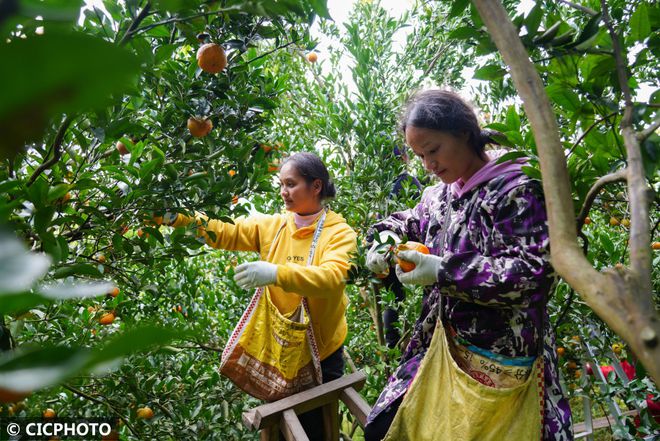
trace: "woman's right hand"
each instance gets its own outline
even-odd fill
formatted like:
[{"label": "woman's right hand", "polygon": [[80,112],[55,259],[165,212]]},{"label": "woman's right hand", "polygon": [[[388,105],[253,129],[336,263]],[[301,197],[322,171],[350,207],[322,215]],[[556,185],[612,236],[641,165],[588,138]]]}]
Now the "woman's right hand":
[{"label": "woman's right hand", "polygon": [[[369,270],[376,274],[383,274],[387,272],[390,264],[391,253],[387,252],[390,247],[395,246],[400,242],[400,238],[392,231],[387,230],[380,233],[380,244],[376,240],[367,253],[366,260],[366,265]],[[394,244],[388,242],[388,238],[392,237]]]}]

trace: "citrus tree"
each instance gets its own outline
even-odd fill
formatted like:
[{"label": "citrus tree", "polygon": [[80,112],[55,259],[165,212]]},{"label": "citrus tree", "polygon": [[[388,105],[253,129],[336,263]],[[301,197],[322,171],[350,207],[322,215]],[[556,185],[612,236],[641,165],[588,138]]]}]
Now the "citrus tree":
[{"label": "citrus tree", "polygon": [[5,134],[0,142],[0,223],[4,232],[0,273],[13,276],[16,281],[0,287],[0,341],[5,352],[0,360],[1,415],[112,417],[122,438],[255,438],[241,427],[240,414],[251,402],[218,376],[218,352],[236,321],[246,296],[230,278],[239,258],[230,253],[209,257],[193,230],[158,228],[159,219],[166,211],[189,213],[195,209],[223,219],[248,213],[243,198],[249,195],[256,208],[269,208],[270,197],[260,200],[258,195],[271,190],[275,164],[284,152],[268,140],[269,124],[287,86],[287,74],[269,69],[269,60],[287,47],[303,47],[309,42],[308,27],[316,15],[328,16],[324,1],[155,1],[98,2],[83,9],[82,2],[3,1],[0,5],[0,56],[10,69],[2,69],[3,97],[0,107],[0,126]]}]

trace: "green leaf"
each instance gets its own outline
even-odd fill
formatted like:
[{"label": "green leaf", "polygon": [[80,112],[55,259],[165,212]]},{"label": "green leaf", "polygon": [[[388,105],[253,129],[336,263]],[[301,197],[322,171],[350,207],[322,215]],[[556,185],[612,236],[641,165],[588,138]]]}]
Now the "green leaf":
[{"label": "green leaf", "polygon": [[649,37],[651,30],[648,6],[644,3],[640,3],[630,18],[630,35],[633,41],[642,41]]},{"label": "green leaf", "polygon": [[533,167],[529,166],[523,166],[521,169],[526,175],[534,179],[542,180],[541,179],[541,172],[537,169]]},{"label": "green leaf", "polygon": [[473,76],[474,79],[489,81],[501,78],[506,74],[506,70],[500,67],[499,65],[491,64],[482,67],[476,70]]},{"label": "green leaf", "polygon": [[130,353],[143,351],[158,346],[164,345],[175,339],[183,339],[191,335],[189,332],[178,329],[169,329],[153,325],[141,325],[140,327],[132,329],[122,335],[115,338],[102,348],[96,351],[90,360],[91,364],[107,363]]},{"label": "green leaf", "polygon": [[49,189],[47,201],[51,202],[61,198],[68,192],[70,188],[70,184],[59,184]]},{"label": "green leaf", "polygon": [[0,360],[0,388],[5,388],[14,391],[33,391],[56,384],[80,371],[89,361],[89,350],[81,348],[50,347],[26,349],[21,348],[14,352],[4,353]]},{"label": "green leaf", "polygon": [[5,315],[22,313],[41,305],[48,304],[50,301],[46,298],[40,295],[28,292],[6,295],[2,296],[2,302],[0,302],[0,313]]},{"label": "green leaf", "polygon": [[56,279],[67,277],[75,275],[83,276],[102,277],[102,275],[99,271],[96,265],[86,264],[76,264],[64,266],[59,268],[54,272],[53,277]]},{"label": "green leaf", "polygon": [[309,0],[313,9],[316,13],[319,16],[328,19],[332,19],[332,18],[327,7],[327,3],[326,0]]},{"label": "green leaf", "polygon": [[458,40],[466,39],[479,38],[481,35],[475,28],[467,26],[461,27],[456,29],[449,33],[447,39],[460,39]]},{"label": "green leaf", "polygon": [[452,6],[448,15],[448,18],[452,18],[457,17],[465,12],[469,5],[469,0],[454,0]]},{"label": "green leaf", "polygon": [[50,265],[51,261],[50,257],[44,254],[39,254],[28,252],[21,242],[6,233],[0,233],[0,296],[28,291],[34,284],[46,274]]},{"label": "green leaf", "polygon": [[544,10],[538,2],[530,11],[524,21],[527,31],[529,35],[533,35],[537,33],[540,24],[544,14]]},{"label": "green leaf", "polygon": [[74,298],[82,298],[95,297],[107,294],[116,286],[109,282],[92,282],[78,281],[74,282],[64,281],[60,281],[41,286],[37,291],[46,298],[57,300],[64,300]]}]

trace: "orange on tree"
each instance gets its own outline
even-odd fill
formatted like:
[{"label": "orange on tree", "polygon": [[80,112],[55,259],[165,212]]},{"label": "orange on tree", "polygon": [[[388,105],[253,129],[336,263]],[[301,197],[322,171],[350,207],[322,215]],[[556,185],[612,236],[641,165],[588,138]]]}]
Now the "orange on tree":
[{"label": "orange on tree", "polygon": [[62,205],[63,204],[67,202],[71,199],[71,195],[70,192],[67,192],[63,197],[59,199],[59,201]]},{"label": "orange on tree", "polygon": [[277,163],[270,163],[268,166],[268,172],[277,172],[279,169],[279,164]]},{"label": "orange on tree", "polygon": [[232,199],[232,204],[234,205],[238,204],[239,198],[237,195],[234,195]]},{"label": "orange on tree", "polygon": [[625,218],[621,220],[621,225],[627,228],[630,227],[630,220],[626,218]]},{"label": "orange on tree", "polygon": [[145,407],[138,408],[136,412],[138,418],[141,419],[149,419],[153,418],[154,414],[153,410],[150,408],[145,406]]},{"label": "orange on tree", "polygon": [[147,239],[149,236],[149,234],[144,232],[141,228],[137,230],[137,234],[138,238],[142,238],[144,235]]},{"label": "orange on tree", "polygon": [[560,357],[564,356],[566,351],[564,347],[558,347],[556,351],[559,357]]},{"label": "orange on tree", "polygon": [[115,318],[115,316],[113,312],[109,312],[109,313],[104,314],[100,317],[99,322],[102,325],[108,325],[114,322]]},{"label": "orange on tree", "polygon": [[660,250],[660,242],[657,241],[652,243],[652,249],[655,250]]},{"label": "orange on tree", "polygon": [[571,370],[574,370],[578,368],[577,364],[574,360],[570,360],[567,364],[567,368]]},{"label": "orange on tree", "polygon": [[212,121],[208,118],[196,117],[190,117],[187,121],[187,127],[192,136],[199,138],[207,136],[209,134],[213,127]]},{"label": "orange on tree", "polygon": [[306,58],[310,63],[314,63],[318,60],[318,56],[317,53],[313,52],[309,52],[311,53],[308,53]]},{"label": "orange on tree", "polygon": [[104,254],[98,254],[96,258],[98,262],[102,264],[106,262],[106,258]]},{"label": "orange on tree", "polygon": [[585,217],[584,222],[585,225],[588,225],[592,223],[592,221],[589,216]]},{"label": "orange on tree", "polygon": [[[417,242],[410,241],[398,245],[395,254],[398,254],[398,252],[408,250],[417,251],[426,254],[430,253],[429,249],[424,245]],[[403,272],[409,272],[415,269],[416,265],[410,262],[397,258],[397,263],[401,268]]]},{"label": "orange on tree", "polygon": [[273,147],[269,145],[265,144],[260,144],[260,148],[266,153],[268,153],[273,150]]},{"label": "orange on tree", "polygon": [[0,403],[13,403],[18,402],[26,397],[31,394],[31,391],[17,391],[0,387]]},{"label": "orange on tree", "polygon": [[46,408],[48,409],[44,410],[42,416],[47,419],[51,419],[56,417],[56,412],[51,408]]},{"label": "orange on tree", "polygon": [[228,171],[228,175],[231,177],[235,176],[237,172],[235,170],[231,169]]},{"label": "orange on tree", "polygon": [[614,343],[611,347],[612,351],[617,355],[621,353],[623,348],[621,344],[619,343]]},{"label": "orange on tree", "polygon": [[117,287],[114,287],[108,294],[110,296],[114,298],[115,296],[116,298],[120,291],[121,290]]},{"label": "orange on tree", "polygon": [[117,151],[122,155],[122,156],[130,153],[125,144],[121,141],[117,141],[116,146]]},{"label": "orange on tree", "polygon": [[119,441],[119,433],[115,430],[111,430],[107,435],[103,435],[101,439],[103,441]]},{"label": "orange on tree", "polygon": [[611,226],[616,226],[620,224],[620,220],[615,217],[611,217],[609,222]]},{"label": "orange on tree", "polygon": [[199,67],[204,71],[210,73],[215,74],[223,70],[227,64],[227,59],[225,51],[221,46],[215,43],[207,43],[200,47],[197,52],[197,62]]}]

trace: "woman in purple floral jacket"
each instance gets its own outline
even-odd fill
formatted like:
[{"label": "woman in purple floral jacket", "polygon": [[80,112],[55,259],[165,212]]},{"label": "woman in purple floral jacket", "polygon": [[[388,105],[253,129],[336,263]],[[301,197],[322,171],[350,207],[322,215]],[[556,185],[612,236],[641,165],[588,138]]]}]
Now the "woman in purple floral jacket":
[{"label": "woman in purple floral jacket", "polygon": [[[427,168],[443,182],[426,189],[419,204],[413,209],[396,213],[373,226],[373,233],[380,236],[367,255],[367,265],[375,273],[385,273],[389,265],[385,254],[379,251],[379,243],[391,236],[397,241],[403,238],[425,244],[430,250],[429,256],[410,250],[399,253],[399,257],[417,264],[413,271],[404,274],[397,264],[397,275],[403,283],[425,286],[421,313],[400,364],[372,409],[365,431],[366,441],[379,440],[384,437],[410,384],[429,346],[439,314],[463,342],[503,357],[535,357],[543,346],[545,390],[544,409],[544,440],[572,440],[571,412],[559,382],[554,337],[545,305],[557,279],[549,261],[549,240],[545,207],[541,184],[520,171],[525,162],[521,159],[496,163],[503,151],[485,151],[485,145],[493,142],[488,133],[480,129],[474,111],[455,93],[442,90],[427,90],[419,93],[411,99],[403,116],[402,127],[407,143]],[[441,397],[435,405],[442,406],[442,400],[452,397]]]}]

